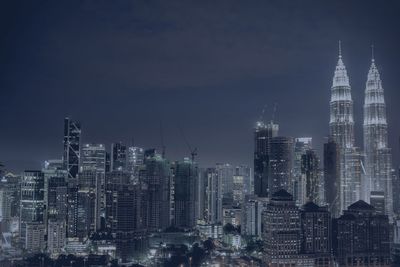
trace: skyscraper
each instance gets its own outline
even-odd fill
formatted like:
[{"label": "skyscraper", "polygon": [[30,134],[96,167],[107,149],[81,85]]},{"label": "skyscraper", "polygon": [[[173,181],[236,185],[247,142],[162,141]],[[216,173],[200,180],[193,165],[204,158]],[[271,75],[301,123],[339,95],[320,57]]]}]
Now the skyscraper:
[{"label": "skyscraper", "polygon": [[262,237],[261,227],[261,223],[262,215],[263,205],[262,201],[253,195],[246,195],[245,198],[242,209],[242,217],[241,221],[242,225],[241,232],[243,236],[259,239]]},{"label": "skyscraper", "polygon": [[65,221],[67,217],[67,208],[68,186],[66,181],[66,177],[59,177],[55,176],[49,178],[48,182],[47,205],[47,215],[48,219],[54,220]]},{"label": "skyscraper", "polygon": [[186,157],[182,162],[176,162],[174,168],[174,224],[176,227],[189,229],[194,227],[196,222],[195,204],[196,200],[196,188],[198,176],[198,170],[197,163],[193,161]]},{"label": "skyscraper", "polygon": [[10,175],[0,178],[0,212],[1,232],[11,232],[13,217],[19,217],[20,195],[20,190],[19,177]]},{"label": "skyscraper", "polygon": [[165,230],[171,223],[170,212],[171,214],[171,196],[170,192],[172,179],[171,167],[170,163],[159,154],[153,154],[145,158],[144,163],[144,169],[141,170],[140,181],[146,184],[147,188],[147,213],[147,223],[149,231],[156,231]]},{"label": "skyscraper", "polygon": [[393,210],[392,182],[391,165],[391,150],[388,146],[387,133],[388,135],[388,127],[386,117],[386,107],[384,97],[384,91],[378,70],[375,64],[374,58],[372,55],[371,65],[369,70],[366,84],[364,106],[364,122],[363,126],[364,140],[365,164],[365,180],[363,180],[363,195],[364,199],[368,200],[370,196],[371,191],[380,191],[384,193],[385,197],[385,212],[391,217]]},{"label": "skyscraper", "polygon": [[222,180],[215,168],[208,168],[205,172],[206,186],[205,190],[206,196],[205,202],[206,202],[205,208],[206,212],[206,221],[210,224],[216,224],[222,222],[222,214],[223,210],[222,205]]},{"label": "skyscraper", "polygon": [[246,165],[238,165],[240,166],[236,166],[236,171],[235,169],[236,175],[244,176],[243,177],[243,194],[246,195],[250,195],[254,193],[254,179],[253,179],[251,167],[250,167]]},{"label": "skyscraper", "polygon": [[82,147],[81,156],[80,171],[95,171],[101,173],[105,173],[106,157],[106,153],[105,146],[102,144],[84,144]]},{"label": "skyscraper", "polygon": [[146,203],[143,202],[142,192],[140,183],[134,185],[129,182],[129,175],[123,172],[114,172],[107,175],[106,192],[106,218],[107,226],[110,230],[116,241],[117,255],[124,262],[134,259],[136,255],[144,252],[147,247],[148,242],[145,215],[142,213],[146,212]]},{"label": "skyscraper", "polygon": [[328,142],[324,144],[324,175],[325,183],[324,181],[325,193],[325,201],[328,205],[329,210],[334,218],[338,217],[340,213],[340,152],[338,146],[333,139],[329,138]]},{"label": "skyscraper", "polygon": [[301,157],[301,178],[300,182],[301,188],[300,193],[301,191],[300,198],[301,199],[300,203],[303,204],[307,203],[308,201],[312,201],[319,204],[320,203],[319,190],[320,181],[319,160],[314,150],[307,150]]},{"label": "skyscraper", "polygon": [[139,167],[143,164],[144,160],[144,149],[139,147],[131,146],[132,147],[128,147],[127,154],[127,170],[134,178],[138,178],[138,171]]},{"label": "skyscraper", "polygon": [[63,161],[64,167],[68,172],[68,178],[75,178],[79,170],[80,154],[80,146],[81,130],[81,126],[79,122],[74,121],[67,117],[64,121],[64,150]]},{"label": "skyscraper", "polygon": [[263,122],[258,122],[254,131],[254,194],[260,197],[268,197],[268,176],[269,154],[269,142],[272,137],[276,137],[278,135],[279,125],[272,122],[266,124]]},{"label": "skyscraper", "polygon": [[235,170],[233,166],[231,164],[227,163],[217,163],[216,166],[216,170],[218,173],[218,175],[222,181],[222,194],[227,197],[231,197],[233,190],[233,178]]},{"label": "skyscraper", "polygon": [[297,204],[301,204],[300,197],[300,196],[302,192],[301,190],[305,186],[301,184],[302,173],[301,175],[302,158],[302,155],[306,153],[307,150],[312,149],[312,138],[310,137],[302,137],[298,138],[295,138],[294,147],[293,168],[293,196],[297,203]]},{"label": "skyscraper", "polygon": [[[95,194],[96,202],[96,216],[100,216],[104,219],[105,209],[105,184],[106,162],[106,153],[105,145],[101,144],[82,144],[81,158],[79,178],[80,180],[84,179],[86,181],[80,181],[79,183],[81,195],[89,190],[91,195]],[[88,185],[88,177],[92,177],[97,181],[91,185],[91,181]],[[99,218],[96,218],[96,229],[100,228],[100,222]],[[97,186],[94,188],[90,188],[90,186]]]},{"label": "skyscraper", "polygon": [[127,147],[120,142],[116,143],[111,144],[111,170],[114,171],[126,171],[127,161]]},{"label": "skyscraper", "polygon": [[77,175],[79,171],[80,156],[80,152],[81,126],[79,122],[74,121],[67,117],[64,121],[64,147],[63,164],[64,168],[67,172],[68,180],[67,179],[68,184],[67,225],[67,231],[69,237],[76,237],[77,215],[77,191],[78,193]]},{"label": "skyscraper", "polygon": [[28,170],[23,173],[21,183],[20,215],[20,238],[25,247],[26,246],[27,228],[28,224],[35,223],[44,224],[45,215],[44,194],[44,174],[40,171],[32,170]]},{"label": "skyscraper", "polygon": [[344,210],[349,205],[359,199],[359,195],[361,178],[361,173],[359,169],[361,165],[361,155],[359,149],[354,147],[354,129],[353,108],[353,104],[349,79],[346,68],[343,62],[342,58],[340,42],[339,43],[339,56],[334,75],[331,89],[330,112],[330,120],[329,124],[330,128],[330,135],[337,144],[340,151],[340,173],[339,206],[340,210]]},{"label": "skyscraper", "polygon": [[293,191],[292,175],[293,157],[293,138],[289,137],[282,137],[280,136],[271,138],[269,142],[269,155],[268,190],[268,194],[272,194],[278,190],[283,189],[289,192]]},{"label": "skyscraper", "polygon": [[96,170],[92,171],[88,170],[79,173],[78,195],[77,210],[77,236],[81,238],[87,237],[89,234],[94,232],[100,229],[101,199],[101,181],[104,180],[104,173],[98,172]]},{"label": "skyscraper", "polygon": [[272,194],[272,197],[263,214],[263,223],[264,227],[263,231],[264,251],[264,260],[268,266],[286,266],[296,266],[301,247],[301,221],[299,208],[295,204],[292,195],[282,188]]},{"label": "skyscraper", "polygon": [[243,173],[240,172],[240,168],[239,167],[235,167],[235,172],[233,176],[233,202],[234,206],[239,207],[242,205],[244,199],[245,193],[245,181],[246,177],[248,179],[249,177],[244,176]]},{"label": "skyscraper", "polygon": [[331,89],[330,112],[330,134],[341,149],[352,148],[354,144],[354,131],[353,108],[353,103],[351,95],[351,89],[348,76],[347,71],[342,59],[340,41],[339,43],[339,56],[334,75]]},{"label": "skyscraper", "polygon": [[64,176],[51,176],[48,180],[47,207],[47,250],[52,256],[56,256],[61,253],[65,245],[66,239],[66,226],[67,214],[68,192],[68,185],[66,181],[67,176],[65,170],[61,170],[64,172]]}]

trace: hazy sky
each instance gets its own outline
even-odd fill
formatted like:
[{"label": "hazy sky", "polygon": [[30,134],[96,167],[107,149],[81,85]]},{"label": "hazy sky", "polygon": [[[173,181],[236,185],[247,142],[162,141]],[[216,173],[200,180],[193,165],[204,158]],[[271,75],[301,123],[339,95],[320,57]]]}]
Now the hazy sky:
[{"label": "hazy sky", "polygon": [[398,166],[398,156],[400,81],[400,1],[264,1],[147,1],[11,1],[0,2],[0,159],[9,169],[17,171],[30,168],[40,168],[42,160],[62,157],[63,118],[68,115],[82,123],[83,141],[109,144],[114,141],[130,142],[132,136],[138,146],[160,148],[160,125],[162,121],[167,156],[172,159],[180,159],[189,154],[179,129],[183,129],[191,145],[198,148],[198,160],[203,166],[221,162],[252,164],[253,150],[253,127],[264,105],[268,105],[265,116],[269,121],[274,103],[278,103],[276,120],[280,125],[280,134],[296,137],[312,135],[315,148],[320,152],[325,137],[328,133],[330,87],[337,58],[337,42],[342,39],[343,56],[350,78],[355,110],[356,143],[362,146],[362,114],[363,94],[370,62],[370,44],[375,44],[375,57],[383,82],[388,113],[390,145],[395,153],[394,165]]}]

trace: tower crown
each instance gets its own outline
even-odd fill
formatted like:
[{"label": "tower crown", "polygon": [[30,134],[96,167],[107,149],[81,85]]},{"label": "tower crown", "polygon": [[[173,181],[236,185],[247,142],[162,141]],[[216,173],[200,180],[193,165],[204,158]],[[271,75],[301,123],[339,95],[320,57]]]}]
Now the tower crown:
[{"label": "tower crown", "polygon": [[339,50],[338,61],[335,70],[332,87],[343,86],[350,86],[349,79],[347,73],[347,71],[342,59],[341,43],[339,40]]}]

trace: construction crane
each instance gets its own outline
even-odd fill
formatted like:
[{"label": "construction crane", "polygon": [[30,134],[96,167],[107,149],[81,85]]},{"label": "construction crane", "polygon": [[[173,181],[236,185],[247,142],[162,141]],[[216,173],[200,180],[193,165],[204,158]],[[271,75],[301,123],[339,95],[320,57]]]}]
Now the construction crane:
[{"label": "construction crane", "polygon": [[277,105],[278,105],[275,101],[273,109],[271,122],[273,123],[275,119],[276,109],[277,111]]},{"label": "construction crane", "polygon": [[266,103],[263,107],[259,120],[259,122],[262,122],[263,123],[265,111],[267,107],[267,105]]},{"label": "construction crane", "polygon": [[162,158],[165,158],[165,154],[166,148],[164,143],[164,139],[163,126],[161,119],[160,121],[160,134],[161,146],[162,154]]},{"label": "construction crane", "polygon": [[180,132],[189,151],[191,156],[191,161],[194,162],[196,156],[198,155],[197,152],[198,151],[196,147],[194,148],[192,148],[187,139],[182,128],[180,126],[179,128]]}]

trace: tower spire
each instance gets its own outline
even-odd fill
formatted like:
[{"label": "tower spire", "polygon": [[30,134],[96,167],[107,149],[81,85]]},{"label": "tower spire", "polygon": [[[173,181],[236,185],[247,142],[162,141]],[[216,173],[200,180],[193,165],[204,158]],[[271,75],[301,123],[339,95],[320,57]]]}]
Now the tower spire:
[{"label": "tower spire", "polygon": [[374,64],[375,61],[374,56],[374,46],[372,43],[371,48],[371,60]]},{"label": "tower spire", "polygon": [[340,39],[338,43],[339,47],[339,57],[341,60],[342,56],[341,45],[341,41]]}]

